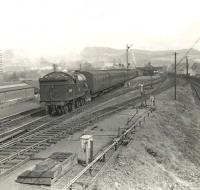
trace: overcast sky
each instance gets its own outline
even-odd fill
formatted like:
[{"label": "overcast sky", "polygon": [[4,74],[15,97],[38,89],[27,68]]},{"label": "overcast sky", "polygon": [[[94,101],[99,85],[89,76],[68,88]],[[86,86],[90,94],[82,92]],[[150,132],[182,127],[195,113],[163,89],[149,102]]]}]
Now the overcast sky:
[{"label": "overcast sky", "polygon": [[[155,50],[189,48],[200,35],[200,0],[0,0],[0,20],[1,24],[0,31],[0,47],[3,51],[8,48],[12,48],[27,52],[27,54],[43,54],[43,53],[56,55],[59,54],[79,51],[86,46],[106,46],[120,49],[125,48],[126,43],[132,43],[136,49],[146,49]],[[196,47],[200,49],[200,44]]]}]

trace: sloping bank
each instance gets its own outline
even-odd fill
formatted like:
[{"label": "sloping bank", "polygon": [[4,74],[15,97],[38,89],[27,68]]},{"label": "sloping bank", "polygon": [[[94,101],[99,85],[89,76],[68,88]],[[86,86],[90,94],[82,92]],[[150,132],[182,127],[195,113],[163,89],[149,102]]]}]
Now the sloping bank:
[{"label": "sloping bank", "polygon": [[96,189],[100,189],[104,190],[108,189],[133,190],[200,190],[200,109],[195,103],[190,86],[185,81],[179,81],[179,84],[177,88],[177,101],[174,101],[174,89],[172,88],[159,95],[156,96],[156,111],[150,115],[140,129],[138,129],[131,143],[121,151],[115,160],[105,169],[96,182]]}]

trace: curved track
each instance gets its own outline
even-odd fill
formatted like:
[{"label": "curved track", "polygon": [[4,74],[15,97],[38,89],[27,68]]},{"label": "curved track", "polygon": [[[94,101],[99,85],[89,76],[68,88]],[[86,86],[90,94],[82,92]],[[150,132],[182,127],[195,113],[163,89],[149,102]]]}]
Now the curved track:
[{"label": "curved track", "polygon": [[33,109],[21,112],[11,115],[4,117],[0,119],[0,124],[3,125],[1,124],[6,124],[16,121],[22,120],[27,117],[28,117],[33,114],[35,114],[43,110],[42,108],[37,108]]},{"label": "curved track", "polygon": [[[129,135],[134,135],[135,133],[135,129],[140,126],[141,119],[141,115],[135,119],[136,120],[130,122],[127,127],[122,133],[122,135],[117,138],[114,139],[111,144],[104,148],[104,150],[97,155],[92,162],[88,165],[82,170],[72,179],[67,183],[65,180],[65,184],[67,185],[63,185],[63,180],[60,185],[59,183],[55,185],[55,187],[61,185],[61,188],[58,188],[63,190],[70,189],[84,189],[82,188],[88,189],[92,189],[94,183],[98,176],[111,160],[115,157],[122,146],[120,148],[120,144],[121,145],[128,142],[125,140],[131,140],[131,137],[126,137]],[[164,84],[159,85],[157,89],[152,92],[156,94],[168,89],[169,88],[171,88],[173,84],[173,80],[170,80]],[[132,104],[137,102],[141,98],[139,97],[135,97],[134,101],[128,102]],[[149,111],[148,109],[146,113]]]},{"label": "curved track", "polygon": [[8,139],[9,139],[21,134],[22,133],[26,130],[30,130],[33,123],[37,122],[42,119],[45,118],[45,113],[43,109],[42,108],[38,108],[36,109],[28,110],[28,111],[15,114],[1,119],[0,126],[0,143],[2,143]]},{"label": "curved track", "polygon": [[191,85],[194,90],[196,96],[199,102],[200,102],[200,83],[198,83],[198,82],[191,79],[191,81],[190,79]]},{"label": "curved track", "polygon": [[[1,175],[5,174],[13,170],[20,165],[27,161],[30,157],[34,155],[34,153],[44,149],[49,146],[53,143],[53,144],[70,134],[76,131],[82,129],[95,120],[106,116],[120,110],[125,108],[129,104],[140,100],[140,96],[132,98],[132,99],[113,106],[101,109],[95,112],[89,113],[88,115],[80,117],[79,119],[69,121],[66,125],[61,122],[72,117],[87,107],[96,105],[98,101],[95,101],[76,110],[72,113],[58,117],[49,119],[48,116],[46,121],[39,123],[33,125],[32,129],[23,135],[1,145],[0,148],[0,169]],[[162,85],[158,85],[160,90]],[[158,93],[158,90],[154,90],[154,92]],[[162,89],[162,90],[166,89],[166,86]],[[156,82],[160,83],[161,81]]]}]

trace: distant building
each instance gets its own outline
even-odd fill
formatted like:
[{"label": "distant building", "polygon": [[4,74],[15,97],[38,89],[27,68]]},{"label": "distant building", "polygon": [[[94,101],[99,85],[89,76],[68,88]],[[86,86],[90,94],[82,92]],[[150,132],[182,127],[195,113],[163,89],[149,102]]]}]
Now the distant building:
[{"label": "distant building", "polygon": [[136,67],[136,68],[139,72],[140,75],[153,75],[158,72],[163,72],[164,68],[162,67],[156,67],[152,66],[150,62],[145,66],[143,67]]}]

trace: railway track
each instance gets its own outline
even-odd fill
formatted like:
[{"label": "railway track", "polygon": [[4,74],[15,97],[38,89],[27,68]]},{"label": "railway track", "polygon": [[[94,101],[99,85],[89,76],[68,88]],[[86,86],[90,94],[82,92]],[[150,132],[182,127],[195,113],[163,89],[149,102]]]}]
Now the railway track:
[{"label": "railway track", "polygon": [[198,100],[200,103],[200,84],[198,82],[191,79],[191,81],[190,79],[192,89],[193,89]]},{"label": "railway track", "polygon": [[[135,98],[117,105],[102,109],[95,112],[91,113],[86,116],[81,117],[78,119],[70,121],[66,124],[62,124],[62,122],[72,117],[79,112],[86,108],[82,107],[74,111],[75,112],[70,114],[54,118],[50,121],[44,122],[38,125],[34,124],[32,127],[33,130],[31,130],[23,135],[1,145],[0,148],[0,175],[8,173],[16,168],[28,160],[37,152],[44,149],[60,140],[70,134],[74,133],[75,131],[84,129],[87,125],[96,120],[106,116],[120,110],[125,108],[128,104],[133,103],[133,100],[138,101],[141,97],[135,97]],[[90,104],[86,105],[87,106]]]},{"label": "railway track", "polygon": [[23,119],[33,114],[35,114],[43,110],[42,108],[37,108],[33,109],[21,112],[11,115],[1,118],[0,119],[0,125],[8,123],[19,120]]},{"label": "railway track", "polygon": [[[37,109],[35,109],[20,113],[9,116],[2,119],[1,129],[0,136],[0,144],[1,144],[7,141],[32,130],[36,125],[35,129],[41,128],[36,126],[39,121],[42,121],[43,117],[45,120],[45,116],[41,116],[46,112],[41,108]],[[74,111],[76,113],[78,113],[85,109],[86,109],[92,105],[95,105],[107,100],[110,99],[110,96],[106,94],[105,95],[101,97],[97,97],[94,102],[92,102]],[[112,92],[113,96],[118,96],[122,94],[126,93],[130,91],[136,90],[139,88],[136,84],[134,88],[129,88],[121,89],[120,92],[116,91]],[[158,83],[164,79],[154,79],[152,83],[154,85]],[[147,88],[150,84],[146,83],[149,81],[145,81],[145,85]],[[36,122],[35,124],[33,123]],[[33,132],[35,131],[34,129]]]},{"label": "railway track", "polygon": [[[37,129],[39,131],[33,134],[26,135],[25,137],[21,137],[12,141],[7,143],[0,146],[0,168],[1,174],[4,174],[9,172],[16,168],[18,166],[25,162],[31,156],[36,152],[38,152],[43,149],[45,149],[52,144],[53,144],[65,137],[69,134],[73,133],[78,130],[82,129],[95,120],[96,120],[106,115],[108,115],[118,110],[122,109],[122,107],[114,107],[105,109],[95,112],[90,115],[89,114],[86,118],[85,116],[75,121],[73,121],[66,125],[56,125],[61,122],[65,116],[58,117],[57,119],[50,122],[46,123],[39,127],[44,129],[41,130]],[[45,128],[44,130],[45,125],[49,126]]]},{"label": "railway track", "polygon": [[37,126],[41,126],[46,122],[48,122],[52,120],[52,118],[47,115],[39,117],[35,118],[37,119],[32,119],[32,120],[28,122],[18,126],[5,131],[1,133],[0,134],[0,147],[3,146],[5,146],[7,141],[11,142],[16,140],[14,139],[20,138],[34,132],[41,129]]},{"label": "railway track", "polygon": [[43,109],[41,108],[37,109],[29,110],[28,111],[16,114],[6,117],[1,120],[0,127],[0,143],[2,143],[9,139],[21,134],[22,133],[26,131],[31,129],[31,125],[35,122],[37,122],[42,119],[45,118],[45,113]]},{"label": "railway track", "polygon": [[[134,122],[129,123],[128,127],[123,131],[121,136],[114,138],[112,142],[106,147],[105,147],[103,151],[98,154],[92,162],[83,169],[72,179],[65,185],[60,188],[53,188],[56,189],[65,190],[70,189],[68,190],[77,189],[91,189],[94,187],[94,183],[103,170],[117,155],[123,146],[126,141],[127,143],[127,139],[131,140],[132,136],[134,135],[136,131],[136,127],[139,127],[141,123],[142,116],[137,117]],[[159,93],[164,90],[169,88],[173,86],[173,81],[174,80],[170,81],[166,84],[164,86],[160,85],[157,90],[154,91],[154,93]],[[136,97],[135,100],[136,101],[140,99],[140,97]],[[146,113],[148,112],[147,110]]]}]

